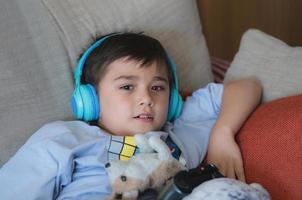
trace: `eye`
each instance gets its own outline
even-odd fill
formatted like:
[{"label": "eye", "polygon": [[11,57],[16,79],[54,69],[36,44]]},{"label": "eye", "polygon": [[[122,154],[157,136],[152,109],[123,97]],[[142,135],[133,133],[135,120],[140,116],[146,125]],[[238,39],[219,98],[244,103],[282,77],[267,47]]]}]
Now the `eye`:
[{"label": "eye", "polygon": [[125,90],[129,90],[129,91],[134,89],[134,86],[132,85],[124,85],[120,87],[120,89]]},{"label": "eye", "polygon": [[165,89],[165,87],[163,86],[152,86],[152,88],[151,89],[155,91],[164,91]]}]

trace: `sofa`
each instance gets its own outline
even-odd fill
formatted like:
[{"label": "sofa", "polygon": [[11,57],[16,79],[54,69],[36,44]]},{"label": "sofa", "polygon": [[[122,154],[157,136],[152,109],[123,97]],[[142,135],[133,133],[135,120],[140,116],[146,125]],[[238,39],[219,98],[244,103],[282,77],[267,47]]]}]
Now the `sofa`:
[{"label": "sofa", "polygon": [[[1,2],[0,10],[0,86],[0,167],[10,158],[39,127],[48,122],[58,120],[73,120],[70,105],[70,99],[73,89],[73,73],[79,56],[93,39],[97,36],[113,32],[121,32],[126,31],[143,32],[159,39],[172,57],[176,64],[182,94],[186,94],[217,79],[212,72],[211,60],[202,30],[202,26],[195,0],[152,0],[130,0],[126,1],[112,0],[11,0]],[[258,30],[250,29],[243,35],[238,52],[228,68],[226,74],[218,80],[228,81],[253,76],[258,78],[264,87],[262,103],[249,118],[239,132],[237,139],[241,148],[248,182],[257,182],[263,185],[270,193],[273,199],[302,199],[302,155],[301,151],[302,113],[302,48],[289,46],[280,40]]]}]

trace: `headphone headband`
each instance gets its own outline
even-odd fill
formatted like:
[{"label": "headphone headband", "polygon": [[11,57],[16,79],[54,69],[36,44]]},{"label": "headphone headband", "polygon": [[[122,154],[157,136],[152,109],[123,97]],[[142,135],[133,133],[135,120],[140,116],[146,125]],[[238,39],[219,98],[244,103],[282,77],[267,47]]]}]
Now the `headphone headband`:
[{"label": "headphone headband", "polygon": [[82,74],[83,70],[84,67],[87,59],[93,50],[95,49],[108,38],[114,35],[117,35],[118,33],[114,34],[113,34],[102,37],[101,39],[97,41],[88,48],[84,53],[80,59],[77,66],[76,70],[74,74],[75,83],[76,85],[78,84],[79,86],[80,82],[81,78],[80,78]]}]

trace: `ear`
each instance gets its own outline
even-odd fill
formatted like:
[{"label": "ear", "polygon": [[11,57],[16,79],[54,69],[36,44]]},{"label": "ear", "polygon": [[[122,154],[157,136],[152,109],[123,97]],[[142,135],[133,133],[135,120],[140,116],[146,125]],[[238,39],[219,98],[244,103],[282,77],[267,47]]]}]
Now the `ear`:
[{"label": "ear", "polygon": [[166,144],[160,137],[156,136],[151,136],[148,140],[149,145],[158,153],[158,158],[161,160],[167,160],[171,159],[172,156],[169,148]]},{"label": "ear", "polygon": [[136,142],[138,147],[139,147],[140,152],[145,153],[150,153],[154,151],[152,147],[149,145],[147,137],[143,134],[138,134],[134,136]]}]

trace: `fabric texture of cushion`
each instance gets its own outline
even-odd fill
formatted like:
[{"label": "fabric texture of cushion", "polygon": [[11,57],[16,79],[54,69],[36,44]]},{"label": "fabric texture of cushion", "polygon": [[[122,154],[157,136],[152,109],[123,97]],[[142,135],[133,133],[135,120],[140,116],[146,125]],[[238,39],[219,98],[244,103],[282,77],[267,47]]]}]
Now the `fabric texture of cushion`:
[{"label": "fabric texture of cushion", "polygon": [[208,52],[202,32],[195,0],[168,0],[164,1],[158,0],[129,0],[125,1],[113,0],[25,0],[11,0],[1,2],[0,13],[0,42],[0,125],[1,129],[0,138],[0,167],[25,142],[30,135],[45,123],[56,120],[72,119],[70,104],[70,99],[73,88],[73,74],[78,57],[97,34],[106,34],[111,32],[124,31],[144,32],[159,39],[174,59],[178,67],[178,74],[180,78],[180,84],[183,89],[190,91],[213,80],[212,79]]},{"label": "fabric texture of cushion", "polygon": [[252,114],[241,129],[237,139],[240,145],[242,152],[247,182],[257,182],[263,185],[269,192],[274,200],[297,199],[302,199],[302,155],[301,151],[302,143],[302,95],[297,95],[283,98],[263,104]]},{"label": "fabric texture of cushion", "polygon": [[52,18],[47,12],[43,3],[37,0],[9,0],[11,1],[1,1],[0,13],[0,83],[0,166],[26,141],[28,137],[44,123],[60,119],[67,119],[71,117],[71,112],[69,104],[71,92],[73,88],[72,69],[69,64],[68,56],[56,29],[55,24]]},{"label": "fabric texture of cushion", "polygon": [[239,50],[226,74],[225,80],[238,79],[249,76],[256,76],[261,82],[264,89],[263,98],[263,102],[265,102],[286,96],[298,94],[302,92],[302,83],[301,79],[302,69],[302,47],[291,47],[280,40],[255,29],[250,29],[242,37]]}]

